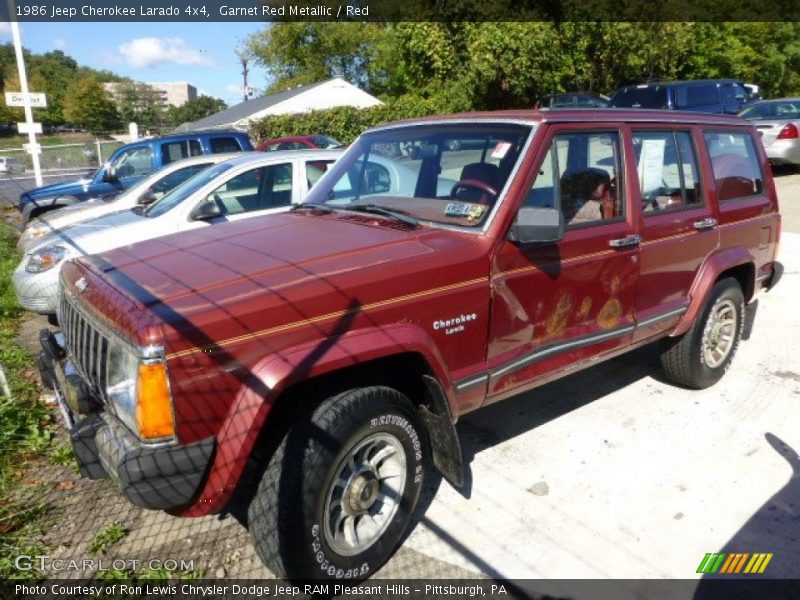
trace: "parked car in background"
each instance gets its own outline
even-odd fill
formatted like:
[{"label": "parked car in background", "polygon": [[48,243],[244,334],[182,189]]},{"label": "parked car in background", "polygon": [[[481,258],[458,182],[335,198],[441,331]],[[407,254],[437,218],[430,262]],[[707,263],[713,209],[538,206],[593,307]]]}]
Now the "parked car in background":
[{"label": "parked car in background", "polygon": [[124,145],[114,151],[105,164],[89,177],[76,181],[51,184],[25,192],[20,195],[18,207],[22,215],[23,227],[33,218],[47,211],[73,205],[89,199],[107,199],[118,195],[161,167],[177,160],[197,155],[236,152],[252,150],[252,145],[246,133],[235,131],[212,131],[168,136],[143,140]]},{"label": "parked car in background", "polygon": [[739,114],[742,118],[752,121],[761,136],[767,156],[773,164],[783,164],[800,165],[800,98],[784,98],[780,99],[762,100],[749,106]]},{"label": "parked car in background", "polygon": [[342,147],[342,143],[328,136],[320,135],[307,135],[303,136],[289,136],[271,139],[261,143],[255,149],[261,151],[301,150],[306,149],[334,149]]},{"label": "parked car in background", "polygon": [[547,95],[541,98],[534,106],[534,108],[541,109],[574,108],[604,108],[610,106],[610,101],[609,97],[599,94],[590,92],[579,92],[575,93],[564,93]]},{"label": "parked car in background", "polygon": [[38,244],[41,238],[51,232],[85,220],[155,202],[174,188],[209,166],[236,156],[235,153],[202,155],[173,162],[163,167],[120,195],[107,200],[95,199],[45,213],[29,222],[18,241],[17,248],[23,252]]},{"label": "parked car in background", "polygon": [[65,261],[75,257],[105,252],[111,249],[175,233],[288,209],[294,203],[299,203],[313,184],[341,154],[339,150],[314,152],[247,153],[209,167],[189,179],[150,205],[137,205],[130,209],[111,213],[56,230],[41,238],[38,244],[27,251],[12,277],[14,288],[21,305],[26,309],[44,314],[56,314],[58,294],[58,274]]},{"label": "parked car in background", "polygon": [[[225,511],[236,497],[258,555],[279,579],[354,581],[375,576],[406,536],[433,467],[456,487],[477,493],[454,423],[470,412],[657,341],[666,378],[682,386],[703,389],[722,379],[755,315],[757,294],[778,284],[783,269],[776,259],[781,219],[768,163],[754,126],[737,117],[676,112],[597,109],[464,114],[391,123],[366,132],[353,143],[294,211],[183,233],[68,262],[61,272],[60,332],[41,333],[40,371],[44,384],[55,389],[83,476],[107,479],[134,504],[192,518]],[[368,167],[375,156],[399,165],[414,178],[400,186]],[[490,143],[468,149],[479,137]]]},{"label": "parked car in background", "polygon": [[676,110],[724,114],[737,114],[752,100],[752,96],[741,81],[729,79],[651,82],[645,84],[625,86],[617,90],[611,98],[610,105],[616,108],[638,108]]},{"label": "parked car in background", "polygon": [[20,159],[13,157],[0,157],[0,174],[4,174],[9,175],[17,173],[24,173],[26,169],[24,164]]}]

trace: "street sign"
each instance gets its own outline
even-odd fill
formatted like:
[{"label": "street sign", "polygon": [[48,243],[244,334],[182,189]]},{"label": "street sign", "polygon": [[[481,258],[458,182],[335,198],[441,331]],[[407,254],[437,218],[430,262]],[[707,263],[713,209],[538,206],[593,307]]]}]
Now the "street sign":
[{"label": "street sign", "polygon": [[32,132],[38,134],[42,134],[42,123],[23,123],[17,123],[19,134],[26,134]]},{"label": "street sign", "polygon": [[[20,92],[6,92],[5,97],[7,106],[12,107],[25,107],[25,95]],[[28,95],[30,99],[30,105],[34,108],[44,108],[47,106],[46,95],[43,93],[29,93]]]}]

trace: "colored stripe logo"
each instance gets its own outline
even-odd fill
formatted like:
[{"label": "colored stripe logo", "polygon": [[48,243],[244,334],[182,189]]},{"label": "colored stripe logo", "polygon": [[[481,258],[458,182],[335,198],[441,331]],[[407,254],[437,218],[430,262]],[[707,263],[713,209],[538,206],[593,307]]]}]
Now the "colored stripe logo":
[{"label": "colored stripe logo", "polygon": [[696,571],[697,573],[710,574],[720,573],[721,574],[761,574],[765,571],[773,556],[773,553],[706,553]]}]

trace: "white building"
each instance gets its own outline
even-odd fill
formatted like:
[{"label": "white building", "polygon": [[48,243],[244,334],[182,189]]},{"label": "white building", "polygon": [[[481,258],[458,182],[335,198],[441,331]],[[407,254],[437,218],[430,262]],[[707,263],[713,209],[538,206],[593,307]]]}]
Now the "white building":
[{"label": "white building", "polygon": [[380,100],[342,79],[336,78],[323,82],[302,86],[243,102],[197,121],[181,125],[177,130],[182,132],[209,129],[231,129],[248,130],[250,122],[270,115],[302,113],[314,110],[322,110],[342,106],[352,106],[358,108],[365,108],[382,104]]}]

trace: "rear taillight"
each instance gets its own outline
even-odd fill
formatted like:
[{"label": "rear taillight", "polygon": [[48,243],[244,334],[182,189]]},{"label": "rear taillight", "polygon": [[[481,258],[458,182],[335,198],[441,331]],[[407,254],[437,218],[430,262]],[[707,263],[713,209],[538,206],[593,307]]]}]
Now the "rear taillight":
[{"label": "rear taillight", "polygon": [[777,137],[777,139],[795,139],[800,137],[800,133],[797,127],[794,123],[789,123],[784,126]]}]

